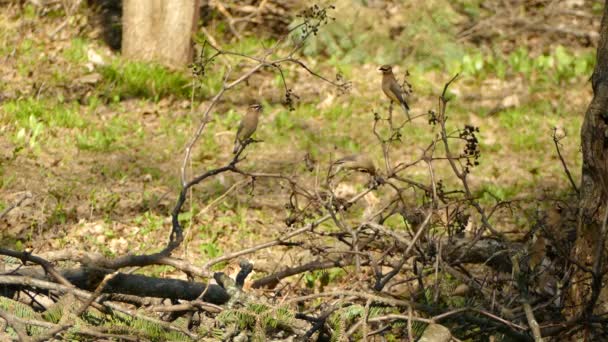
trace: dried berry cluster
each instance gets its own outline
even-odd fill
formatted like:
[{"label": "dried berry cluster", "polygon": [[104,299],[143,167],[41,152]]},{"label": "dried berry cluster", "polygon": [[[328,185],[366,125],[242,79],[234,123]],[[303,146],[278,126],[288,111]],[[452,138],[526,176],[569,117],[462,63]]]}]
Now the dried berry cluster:
[{"label": "dried berry cluster", "polygon": [[438,117],[435,111],[433,110],[429,110],[428,112],[429,118],[428,123],[429,121],[429,125],[436,125],[439,121],[438,122]]},{"label": "dried berry cluster", "polygon": [[285,91],[285,98],[284,102],[285,106],[290,110],[288,111],[294,111],[295,109],[294,102],[295,100],[293,99],[299,99],[299,96],[295,94],[291,88]]},{"label": "dried berry cluster", "polygon": [[317,35],[318,31],[321,26],[327,24],[331,20],[335,20],[335,18],[329,16],[327,11],[335,9],[335,6],[331,5],[327,7],[321,7],[316,4],[307,8],[301,12],[296,17],[304,19],[302,30],[302,39],[310,35],[310,34]]},{"label": "dried berry cluster", "polygon": [[463,152],[460,157],[466,159],[466,165],[464,168],[464,173],[469,173],[471,168],[475,166],[479,165],[480,150],[479,146],[479,142],[477,138],[475,133],[479,133],[479,128],[474,126],[469,125],[465,125],[464,130],[461,131],[459,135],[460,138],[466,141],[466,144]]},{"label": "dried berry cluster", "polygon": [[209,52],[207,48],[210,44],[205,40],[199,54],[195,56],[194,61],[187,66],[192,70],[193,75],[200,78],[205,76],[208,67],[220,53],[219,51],[215,53],[209,57],[207,52]]},{"label": "dried berry cluster", "polygon": [[449,222],[448,227],[448,232],[450,237],[461,236],[464,232],[469,222],[470,215],[458,209],[454,216],[454,219]]}]

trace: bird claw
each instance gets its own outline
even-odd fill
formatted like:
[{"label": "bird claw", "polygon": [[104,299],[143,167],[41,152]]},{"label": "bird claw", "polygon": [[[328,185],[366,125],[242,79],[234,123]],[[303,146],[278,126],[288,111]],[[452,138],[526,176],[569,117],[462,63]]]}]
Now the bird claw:
[{"label": "bird claw", "polygon": [[375,189],[386,182],[383,178],[377,175],[373,175],[369,183],[368,182],[368,187],[371,189]]}]

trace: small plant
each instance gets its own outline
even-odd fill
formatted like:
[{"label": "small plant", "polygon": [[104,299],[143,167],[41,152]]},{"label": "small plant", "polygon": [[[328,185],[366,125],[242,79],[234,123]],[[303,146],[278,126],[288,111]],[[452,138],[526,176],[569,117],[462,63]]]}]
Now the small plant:
[{"label": "small plant", "polygon": [[211,259],[216,257],[222,254],[222,250],[218,245],[216,242],[206,242],[208,243],[203,243],[199,245],[199,249],[207,258]]},{"label": "small plant", "polygon": [[87,134],[79,134],[75,137],[77,138],[76,145],[79,149],[83,150],[100,151],[112,151],[116,138],[105,131],[95,129]]},{"label": "small plant", "polygon": [[38,148],[38,140],[39,136],[43,133],[44,129],[44,124],[38,121],[36,117],[32,115],[29,119],[27,127],[23,127],[19,130],[15,136],[15,140],[17,143],[27,145],[31,149]]},{"label": "small plant", "polygon": [[108,121],[100,125],[88,127],[76,135],[76,145],[79,149],[100,152],[108,152],[124,148],[123,141],[129,138],[142,139],[144,138],[139,134],[140,130],[139,124],[129,122],[120,115],[115,115]]},{"label": "small plant", "polygon": [[254,341],[265,341],[267,332],[272,329],[276,329],[282,327],[289,327],[294,318],[294,313],[286,307],[273,308],[263,304],[250,303],[243,308],[237,309],[230,309],[222,311],[217,317],[217,321],[224,325],[236,324],[239,330],[248,330],[252,332]]},{"label": "small plant", "polygon": [[336,281],[345,275],[345,270],[338,268],[333,269],[308,272],[304,277],[305,283],[308,288],[315,288],[318,284],[319,288],[319,291],[322,292],[325,286]]},{"label": "small plant", "polygon": [[149,211],[138,217],[133,221],[142,228],[139,234],[143,236],[147,235],[152,232],[154,232],[162,228],[163,224],[163,217],[156,215]]},{"label": "small plant", "polygon": [[67,105],[46,100],[36,100],[28,97],[28,99],[11,101],[4,103],[2,109],[0,116],[0,122],[11,124],[14,130],[13,141],[20,147],[25,147],[37,151],[39,148],[43,139],[63,129],[80,128],[84,127],[86,123],[73,105]]},{"label": "small plant", "polygon": [[69,61],[73,63],[81,63],[87,61],[87,45],[85,41],[81,38],[76,38],[71,41],[71,43],[69,47],[63,51],[63,56]]},{"label": "small plant", "polygon": [[593,66],[593,54],[589,52],[574,52],[559,44],[551,52],[532,57],[526,47],[520,47],[507,55],[497,54],[486,54],[482,52],[474,52],[464,55],[459,63],[450,69],[459,68],[465,74],[482,80],[493,74],[502,80],[519,74],[530,80],[540,81],[546,85],[558,85],[563,82],[579,77],[590,77]]}]

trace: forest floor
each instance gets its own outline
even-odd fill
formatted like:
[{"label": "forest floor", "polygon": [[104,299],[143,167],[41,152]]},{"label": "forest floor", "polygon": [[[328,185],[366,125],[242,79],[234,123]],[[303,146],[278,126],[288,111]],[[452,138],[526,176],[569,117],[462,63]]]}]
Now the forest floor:
[{"label": "forest floor", "polygon": [[[593,69],[595,36],[599,21],[597,1],[584,13],[576,0],[566,7],[579,14],[566,16],[563,21],[591,31],[567,35],[532,27],[528,29],[506,23],[499,34],[492,35],[483,17],[487,15],[477,3],[450,7],[446,1],[429,2],[414,9],[412,4],[369,7],[338,0],[334,18],[304,49],[302,59],[318,73],[333,80],[338,71],[353,84],[349,93],[341,94],[328,84],[294,67],[285,74],[298,99],[292,112],[282,104],[283,94],[277,74],[264,70],[219,102],[187,168],[190,175],[229,162],[236,127],[248,104],[260,101],[266,106],[256,136],[264,142],[252,145],[246,152],[243,169],[288,174],[312,186],[333,159],[352,152],[367,151],[382,166],[382,151],[372,131],[374,112],[385,113],[388,105],[380,89],[379,64],[392,63],[401,79],[407,69],[414,92],[410,104],[414,117],[437,109],[437,98],[446,82],[458,72],[461,76],[450,88],[449,127],[452,131],[470,124],[480,129],[481,162],[470,175],[472,190],[488,206],[499,200],[513,200],[534,213],[541,200],[558,199],[572,192],[551,137],[555,127],[561,137],[561,152],[577,183],[580,176],[581,162],[579,130],[591,93],[589,78]],[[169,214],[179,191],[179,176],[185,147],[201,120],[201,115],[221,83],[221,66],[215,66],[203,80],[194,78],[188,70],[172,71],[153,64],[128,61],[104,44],[88,10],[82,7],[67,15],[63,7],[39,8],[29,3],[21,7],[15,4],[0,7],[0,212],[27,196],[22,203],[0,219],[2,246],[18,249],[30,244],[36,252],[70,248],[102,253],[108,256],[155,251],[164,246],[170,227]],[[175,254],[199,265],[212,258],[280,235],[285,231],[289,190],[281,182],[258,180],[254,187],[240,175],[226,174],[194,188],[182,219],[189,237]],[[404,127],[402,141],[391,146],[394,162],[416,160],[438,132],[423,115]],[[256,54],[275,38],[254,32],[237,41],[221,24],[210,24],[207,31],[224,49]],[[255,254],[256,271],[268,271],[307,256],[291,253],[286,257],[280,248]],[[498,214],[493,218],[503,230],[524,233],[529,229],[529,218]],[[353,175],[341,186],[345,196],[365,187],[366,175]],[[437,176],[448,188],[457,182],[446,163],[436,162]],[[304,158],[309,153],[318,163],[320,172],[308,172]],[[141,272],[162,276],[173,269],[156,265]],[[412,170],[411,178],[428,183],[426,169]],[[361,210],[377,205],[380,199],[368,198]],[[240,63],[237,73],[248,65]],[[383,19],[390,25],[376,24]]]}]

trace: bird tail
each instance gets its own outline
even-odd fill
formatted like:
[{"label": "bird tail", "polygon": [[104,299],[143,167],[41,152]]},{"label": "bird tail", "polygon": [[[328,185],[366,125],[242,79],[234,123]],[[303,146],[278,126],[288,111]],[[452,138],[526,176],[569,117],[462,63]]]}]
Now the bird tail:
[{"label": "bird tail", "polygon": [[238,140],[239,139],[235,140],[235,142],[233,150],[233,154],[236,154],[240,146],[240,144]]},{"label": "bird tail", "polygon": [[408,120],[411,120],[411,118],[409,114],[409,105],[408,107],[407,103],[403,102],[402,105],[402,107],[404,111],[408,118]]}]

